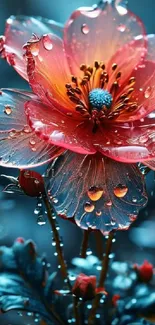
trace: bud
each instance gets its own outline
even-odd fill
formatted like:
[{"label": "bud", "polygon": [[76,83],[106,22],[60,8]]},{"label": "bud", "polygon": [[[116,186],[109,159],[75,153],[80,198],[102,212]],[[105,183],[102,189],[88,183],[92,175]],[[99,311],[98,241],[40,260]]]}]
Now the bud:
[{"label": "bud", "polygon": [[136,264],[135,266],[134,264],[134,269],[135,269],[139,278],[139,280],[143,281],[144,282],[148,282],[152,279],[154,271],[153,270],[153,265],[146,260],[145,260],[143,264],[140,266]]},{"label": "bud", "polygon": [[37,197],[41,194],[45,194],[44,181],[41,175],[38,173],[34,171],[28,170],[21,170],[20,173],[18,181],[21,188],[24,192],[27,195],[33,197]]},{"label": "bud", "polygon": [[96,276],[88,276],[84,274],[79,274],[76,279],[75,283],[72,289],[72,293],[77,297],[79,298],[83,298],[86,302],[86,300],[91,300],[95,297],[96,293]]},{"label": "bud", "polygon": [[117,301],[120,300],[120,295],[116,294],[114,295],[113,295],[112,299],[112,303],[115,308],[117,305]]}]

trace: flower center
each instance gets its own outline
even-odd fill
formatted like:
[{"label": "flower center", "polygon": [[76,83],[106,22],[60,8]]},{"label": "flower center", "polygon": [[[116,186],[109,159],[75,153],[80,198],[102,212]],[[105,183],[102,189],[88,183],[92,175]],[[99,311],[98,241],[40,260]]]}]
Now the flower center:
[{"label": "flower center", "polygon": [[103,124],[111,120],[115,120],[121,116],[126,119],[128,115],[133,114],[133,111],[137,110],[138,106],[138,101],[134,94],[134,86],[136,81],[135,77],[131,77],[126,81],[123,90],[121,82],[122,74],[120,70],[118,65],[114,63],[110,66],[106,67],[106,65],[102,62],[95,61],[93,65],[90,66],[83,64],[80,67],[80,77],[72,76],[71,78],[71,82],[65,85],[67,95],[72,102],[74,103],[76,111],[89,121],[93,122],[93,132],[95,132],[101,122]]},{"label": "flower center", "polygon": [[99,88],[95,88],[89,92],[89,102],[92,108],[92,109],[96,109],[100,111],[105,105],[106,108],[110,108],[112,104],[112,100],[113,100],[112,96],[109,92],[109,91]]}]

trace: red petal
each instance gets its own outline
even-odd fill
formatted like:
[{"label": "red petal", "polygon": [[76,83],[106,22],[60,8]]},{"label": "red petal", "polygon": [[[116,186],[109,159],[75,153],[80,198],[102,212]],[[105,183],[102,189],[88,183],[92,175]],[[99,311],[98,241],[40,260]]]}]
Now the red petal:
[{"label": "red petal", "polygon": [[148,61],[144,61],[142,65],[137,68],[132,74],[132,77],[135,77],[136,81],[135,86],[134,85],[135,90],[133,94],[133,100],[137,100],[138,104],[138,109],[132,113],[126,113],[122,114],[117,118],[117,122],[126,122],[138,120],[144,117],[154,110],[155,98],[155,87],[154,89],[155,81],[155,62]]},{"label": "red petal", "polygon": [[[109,91],[111,87],[111,86],[114,81],[116,81],[116,76],[120,71],[121,73],[121,77],[119,81],[119,86],[123,85],[124,82],[129,80],[129,76],[130,77],[132,72],[137,66],[142,61],[146,54],[146,44],[144,38],[139,38],[141,39],[133,40],[122,47],[114,54],[108,63],[107,71],[110,77],[108,85]],[[112,74],[111,75],[112,67],[113,63],[116,63],[118,66],[114,73]]]},{"label": "red petal", "polygon": [[[92,65],[95,60],[102,61],[107,64],[108,62],[120,48],[134,40],[137,35],[145,35],[145,32],[143,24],[138,17],[126,10],[125,14],[121,15],[117,10],[108,4],[104,10],[89,8],[80,8],[73,13],[66,25],[64,32],[64,36],[65,46],[71,68],[73,74],[79,74],[79,66],[82,64]],[[142,37],[139,44],[141,49],[145,50],[145,41]],[[141,58],[140,52],[136,57],[134,61],[135,66],[138,64]],[[126,59],[128,62],[128,55],[131,56],[131,46],[129,53],[126,53]]]},{"label": "red petal", "polygon": [[142,162],[146,160],[152,160],[155,156],[155,118],[154,113],[151,113],[150,116],[140,121],[136,121],[132,123],[119,123],[107,128],[100,128],[94,137],[93,141],[94,143],[94,147],[105,155],[115,160],[122,162],[131,163]]},{"label": "red petal", "polygon": [[47,19],[36,18],[24,16],[12,16],[6,21],[5,40],[4,49],[6,58],[9,64],[13,65],[14,67],[21,76],[27,80],[27,75],[25,58],[24,60],[23,56],[24,52],[23,49],[23,45],[29,40],[34,32],[38,37],[45,33],[54,32],[56,33],[62,30],[61,26],[53,21],[50,21]]},{"label": "red petal", "polygon": [[22,168],[38,166],[43,164],[49,161],[59,155],[63,150],[55,146],[51,146],[44,141],[41,141],[31,129],[28,124],[27,118],[24,111],[25,102],[30,99],[34,95],[25,96],[25,94],[19,93],[17,91],[5,90],[0,97],[0,165],[10,167],[15,167]]},{"label": "red petal", "polygon": [[144,184],[144,179],[136,165],[118,163],[99,154],[86,156],[78,154],[72,153],[68,151],[56,160],[48,167],[46,182],[46,187],[53,198],[53,203],[58,214],[64,214],[69,218],[74,215],[76,223],[82,228],[86,229],[90,228],[95,229],[99,229],[105,233],[110,231],[113,229],[126,229],[136,217],[140,209],[147,203],[147,199]]},{"label": "red petal", "polygon": [[26,49],[26,54],[28,62],[28,71],[29,81],[34,93],[38,95],[44,103],[48,104],[53,103],[60,109],[65,110],[72,110],[76,106],[71,101],[67,95],[67,90],[65,84],[71,82],[71,75],[70,71],[63,47],[63,41],[55,35],[49,34],[43,36],[40,40],[32,41],[28,42]]},{"label": "red petal", "polygon": [[49,107],[41,104],[34,101],[29,101],[26,105],[26,112],[28,116],[31,125],[35,132],[40,138],[45,140],[51,143],[71,150],[77,152],[85,154],[92,154],[96,152],[96,149],[93,147],[91,138],[92,134],[92,127],[88,123],[88,121],[84,122],[83,120],[76,120],[71,117],[65,115],[60,112],[51,106]]}]

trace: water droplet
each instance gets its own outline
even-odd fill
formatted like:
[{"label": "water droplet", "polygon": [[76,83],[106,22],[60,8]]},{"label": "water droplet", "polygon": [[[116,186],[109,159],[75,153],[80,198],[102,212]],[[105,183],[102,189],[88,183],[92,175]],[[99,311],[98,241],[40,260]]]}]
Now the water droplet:
[{"label": "water droplet", "polygon": [[36,143],[36,142],[32,137],[29,141],[30,145],[35,145]]},{"label": "water droplet", "polygon": [[92,254],[92,253],[91,249],[88,248],[86,252],[87,257],[88,256]]},{"label": "water droplet", "polygon": [[151,95],[152,89],[152,88],[150,86],[145,90],[144,95],[147,100]]},{"label": "water droplet", "polygon": [[25,134],[26,133],[30,133],[31,131],[31,129],[29,125],[25,125],[23,130]]},{"label": "water droplet", "polygon": [[48,35],[43,35],[43,44],[45,49],[48,50],[52,50],[53,46],[53,43],[50,36],[47,34]]},{"label": "water droplet", "polygon": [[97,210],[96,212],[96,216],[101,216],[102,215],[102,211],[101,210]]},{"label": "water droplet", "polygon": [[9,132],[9,136],[12,138],[16,136],[16,130],[12,130]]},{"label": "water droplet", "polygon": [[114,193],[116,197],[121,198],[122,198],[127,194],[128,190],[128,188],[124,185],[121,184],[117,185],[114,189]]},{"label": "water droplet", "polygon": [[87,24],[83,24],[81,28],[82,33],[86,35],[89,33],[89,28]]},{"label": "water droplet", "polygon": [[137,198],[135,197],[133,197],[132,200],[133,203],[137,203]]},{"label": "water droplet", "polygon": [[95,207],[94,205],[89,202],[86,202],[84,206],[84,208],[85,212],[89,213],[94,211]]},{"label": "water droplet", "polygon": [[103,189],[95,186],[93,186],[88,190],[88,194],[87,192],[89,198],[93,201],[98,201],[102,196],[104,192]]},{"label": "water droplet", "polygon": [[126,30],[126,25],[122,24],[121,24],[117,27],[118,31],[123,32]]},{"label": "water droplet", "polygon": [[27,178],[31,177],[31,172],[29,171],[25,171],[24,173],[24,177]]},{"label": "water droplet", "polygon": [[7,115],[11,115],[12,111],[12,109],[9,105],[5,105],[4,113]]},{"label": "water droplet", "polygon": [[113,219],[111,219],[111,224],[112,226],[116,225],[116,221]]},{"label": "water droplet", "polygon": [[106,206],[109,207],[113,206],[112,205],[112,201],[108,201],[107,203],[106,201]]},{"label": "water droplet", "polygon": [[54,197],[52,199],[53,203],[56,203],[54,204],[58,203],[58,199]]}]

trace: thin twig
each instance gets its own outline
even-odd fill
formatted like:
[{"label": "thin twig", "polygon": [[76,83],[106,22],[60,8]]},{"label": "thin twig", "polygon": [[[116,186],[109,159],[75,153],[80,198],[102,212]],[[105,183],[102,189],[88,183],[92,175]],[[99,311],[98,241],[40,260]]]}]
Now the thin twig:
[{"label": "thin twig", "polygon": [[[102,269],[100,274],[99,285],[98,283],[98,288],[102,288],[104,285],[106,277],[108,272],[109,260],[109,256],[111,251],[112,245],[112,241],[114,237],[114,232],[112,231],[109,235],[106,246],[106,250],[105,255],[103,259],[102,265]],[[94,320],[96,313],[97,309],[99,306],[100,298],[100,294],[98,294],[94,299],[94,300],[90,314],[88,320],[88,325],[92,325],[94,324]]]}]

